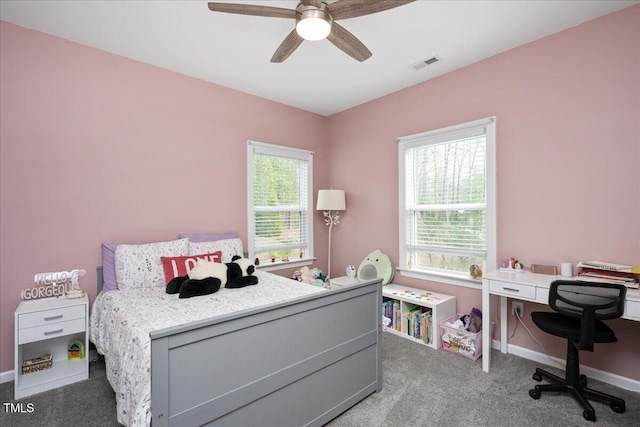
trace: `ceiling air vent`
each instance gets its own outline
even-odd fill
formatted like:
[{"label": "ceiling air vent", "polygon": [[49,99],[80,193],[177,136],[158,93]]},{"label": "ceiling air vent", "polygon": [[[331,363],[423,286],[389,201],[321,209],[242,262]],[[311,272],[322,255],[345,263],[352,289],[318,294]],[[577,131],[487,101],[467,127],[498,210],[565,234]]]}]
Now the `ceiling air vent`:
[{"label": "ceiling air vent", "polygon": [[441,61],[441,59],[437,56],[436,56],[423,60],[411,65],[411,66],[414,70],[418,70],[425,67]]}]

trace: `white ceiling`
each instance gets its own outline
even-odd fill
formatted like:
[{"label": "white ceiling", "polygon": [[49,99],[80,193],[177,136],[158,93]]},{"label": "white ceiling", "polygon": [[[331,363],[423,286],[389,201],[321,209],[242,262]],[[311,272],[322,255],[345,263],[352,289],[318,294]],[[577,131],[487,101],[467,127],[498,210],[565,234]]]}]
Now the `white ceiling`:
[{"label": "white ceiling", "polygon": [[[327,41],[305,42],[282,64],[271,64],[270,57],[296,24],[294,20],[210,12],[205,1],[16,1],[0,0],[0,18],[9,22],[214,83],[327,116],[471,64],[505,51],[617,10],[637,4],[640,0],[498,1],[439,1],[423,0],[375,14],[338,21],[341,25],[361,40],[374,55],[360,64]],[[260,1],[219,0],[226,3],[248,3],[295,9],[298,0]],[[410,65],[437,55],[442,61],[416,71]]]}]

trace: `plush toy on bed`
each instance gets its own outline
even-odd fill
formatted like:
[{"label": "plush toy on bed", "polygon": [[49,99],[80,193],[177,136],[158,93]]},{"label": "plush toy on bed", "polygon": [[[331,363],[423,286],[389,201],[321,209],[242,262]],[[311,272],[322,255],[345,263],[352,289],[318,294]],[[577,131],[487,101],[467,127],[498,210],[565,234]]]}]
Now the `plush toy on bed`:
[{"label": "plush toy on bed", "polygon": [[185,276],[176,277],[170,281],[165,291],[170,294],[180,293],[179,298],[187,298],[215,293],[222,287],[231,288],[239,288],[257,284],[259,279],[253,275],[255,268],[250,260],[235,255],[230,263],[217,263],[204,260],[199,260],[194,268]]}]

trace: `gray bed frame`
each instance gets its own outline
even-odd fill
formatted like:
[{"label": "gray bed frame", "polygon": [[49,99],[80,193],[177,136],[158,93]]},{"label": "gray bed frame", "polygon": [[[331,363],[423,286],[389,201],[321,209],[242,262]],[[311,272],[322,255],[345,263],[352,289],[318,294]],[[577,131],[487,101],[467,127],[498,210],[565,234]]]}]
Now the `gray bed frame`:
[{"label": "gray bed frame", "polygon": [[381,366],[381,280],[376,279],[296,299],[289,302],[270,305],[151,332],[151,402],[153,426],[258,426],[263,427],[322,426],[369,395],[382,389]]}]

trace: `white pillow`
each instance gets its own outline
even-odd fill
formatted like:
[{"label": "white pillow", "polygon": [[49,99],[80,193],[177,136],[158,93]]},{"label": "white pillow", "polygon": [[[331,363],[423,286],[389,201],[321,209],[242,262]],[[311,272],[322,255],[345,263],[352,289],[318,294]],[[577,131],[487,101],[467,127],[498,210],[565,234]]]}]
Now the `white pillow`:
[{"label": "white pillow", "polygon": [[243,248],[241,239],[237,238],[205,242],[189,242],[189,255],[195,255],[220,251],[222,252],[222,263],[227,263],[231,262],[231,258],[236,255],[243,257]]},{"label": "white pillow", "polygon": [[160,257],[184,256],[189,254],[189,242],[187,238],[178,240],[136,245],[132,245],[122,244],[117,247],[115,253],[115,266],[118,289],[124,290],[126,289],[162,286],[166,286],[163,265]]}]

